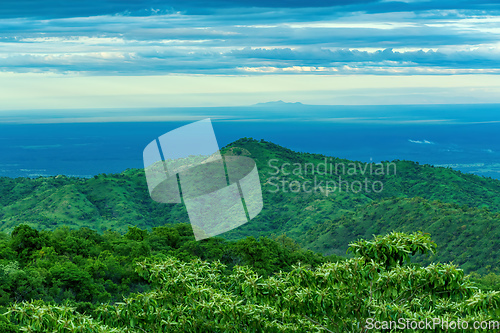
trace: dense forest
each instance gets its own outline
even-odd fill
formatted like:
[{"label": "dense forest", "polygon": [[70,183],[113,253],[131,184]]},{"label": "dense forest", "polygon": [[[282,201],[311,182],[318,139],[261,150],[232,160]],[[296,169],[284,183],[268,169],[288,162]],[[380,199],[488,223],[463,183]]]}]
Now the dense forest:
[{"label": "dense forest", "polygon": [[[311,181],[316,177],[318,182],[336,179],[337,175],[313,173],[304,169],[309,165],[319,165],[327,159],[328,165],[357,165],[357,171],[341,173],[342,178],[351,183],[364,180],[363,170],[368,164],[315,154],[296,152],[269,142],[243,138],[221,149],[224,155],[247,155],[257,162],[262,187],[264,206],[262,212],[250,222],[222,235],[226,240],[236,240],[250,236],[257,238],[285,234],[296,241],[303,247],[327,255],[344,255],[350,242],[393,231],[412,232],[418,230],[430,233],[440,248],[437,255],[421,259],[428,263],[434,260],[459,264],[467,273],[476,272],[481,274],[500,273],[497,263],[500,259],[500,181],[444,168],[404,161],[382,162],[395,166],[388,172],[369,175],[370,180],[384,183],[383,191],[345,191],[327,194],[323,191],[293,192],[288,188],[276,192],[276,184]],[[146,230],[172,223],[190,223],[185,205],[161,204],[150,199],[143,170],[130,169],[118,174],[101,174],[89,179],[73,178],[62,176],[35,178],[0,178],[0,231],[11,233],[19,224],[26,224],[38,230],[54,230],[61,225],[74,229],[85,227],[102,233],[110,230],[124,234],[130,225]],[[304,167],[301,173],[293,173],[295,163]],[[277,175],[276,167],[286,166]]]},{"label": "dense forest", "polygon": [[[463,321],[496,327],[495,320],[500,313],[500,279],[492,274],[482,278],[468,276],[455,265],[436,263],[425,266],[411,264],[410,259],[416,255],[426,255],[435,252],[436,246],[429,235],[419,232],[411,234],[395,233],[351,243],[349,248],[352,258],[327,257],[301,248],[295,241],[284,236],[256,239],[252,237],[237,241],[226,241],[218,237],[195,242],[189,225],[176,224],[155,228],[150,232],[133,227],[124,235],[109,231],[101,235],[87,228],[72,230],[65,228],[40,232],[25,225],[18,226],[10,236],[2,234],[0,274],[1,306],[0,331],[5,332],[189,332],[360,332],[392,321],[404,326],[438,318],[441,323]],[[432,328],[437,332],[454,330],[442,324]]]},{"label": "dense forest", "polygon": [[[130,169],[118,174],[101,174],[89,179],[60,176],[35,178],[0,178],[0,311],[0,332],[267,332],[343,332],[390,331],[380,325],[389,321],[407,320],[407,325],[424,320],[482,322],[498,320],[500,313],[500,280],[498,264],[500,257],[500,181],[408,161],[381,162],[384,171],[370,173],[371,180],[383,185],[383,190],[355,191],[347,187],[342,191],[296,191],[291,183],[326,182],[339,175],[318,172],[313,166],[347,165],[350,169],[340,171],[342,179],[351,184],[365,180],[367,171],[375,165],[314,154],[294,152],[269,142],[243,138],[221,149],[224,155],[244,155],[256,160],[263,192],[264,209],[253,221],[219,236],[196,242],[184,205],[157,204],[149,196],[143,170]],[[431,331],[454,331],[449,327],[435,328]]]}]

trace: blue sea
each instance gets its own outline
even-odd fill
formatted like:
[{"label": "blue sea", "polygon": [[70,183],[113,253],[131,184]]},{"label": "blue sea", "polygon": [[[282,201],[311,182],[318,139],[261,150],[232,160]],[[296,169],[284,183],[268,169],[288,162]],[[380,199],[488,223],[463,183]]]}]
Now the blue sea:
[{"label": "blue sea", "polygon": [[252,107],[131,109],[127,110],[45,110],[0,112],[0,176],[15,177],[33,177],[63,174],[68,176],[91,177],[96,174],[120,172],[128,168],[142,168],[142,151],[148,143],[165,133],[194,121],[210,117],[220,148],[242,137],[264,139],[297,151],[316,153],[367,162],[391,161],[396,159],[417,161],[422,164],[445,166],[488,177],[500,179],[500,105],[481,104],[475,105],[336,106],[316,106],[281,103],[266,103]]}]

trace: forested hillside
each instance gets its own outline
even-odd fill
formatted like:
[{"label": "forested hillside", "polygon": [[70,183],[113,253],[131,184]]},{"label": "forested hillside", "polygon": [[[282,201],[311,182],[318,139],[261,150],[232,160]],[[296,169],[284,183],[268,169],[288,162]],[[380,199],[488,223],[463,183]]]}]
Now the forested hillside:
[{"label": "forested hillside", "polygon": [[[435,319],[445,322],[479,323],[491,330],[499,330],[500,280],[498,265],[500,258],[500,181],[407,161],[387,161],[376,165],[293,151],[262,140],[242,139],[222,149],[224,155],[242,155],[252,157],[258,165],[264,201],[263,211],[250,222],[218,237],[195,241],[184,205],[157,204],[149,197],[144,171],[132,169],[113,175],[101,174],[89,179],[63,177],[0,179],[0,314],[0,332],[344,332],[387,331],[383,325],[396,320],[400,331],[415,331],[414,324]],[[434,332],[455,331],[449,326],[432,327]],[[347,183],[334,189],[332,183],[337,180]]]},{"label": "forested hillside", "polygon": [[[499,241],[500,181],[463,173],[446,168],[439,168],[408,161],[382,162],[383,170],[368,164],[315,154],[299,153],[263,140],[241,139],[222,149],[224,155],[245,155],[254,159],[258,166],[263,193],[264,207],[261,213],[250,222],[221,236],[233,240],[251,236],[257,237],[285,234],[303,246],[327,254],[344,254],[348,243],[360,237],[370,237],[374,234],[383,234],[394,230],[403,231],[421,230],[430,233],[440,249],[436,257],[428,260],[454,261],[469,271],[484,273],[497,270],[495,263],[499,260]],[[168,223],[190,223],[184,205],[158,204],[149,197],[143,170],[129,169],[120,174],[98,175],[90,179],[69,178],[64,176],[32,179],[20,178],[16,179],[0,178],[0,230],[11,233],[17,225],[26,224],[39,230],[54,230],[62,225],[76,230],[84,226],[102,233],[106,230],[125,233],[130,225],[150,230]],[[338,180],[338,176],[350,184],[366,179],[383,185],[383,190],[377,192],[370,188],[355,192],[350,187],[327,193],[325,182]],[[308,192],[289,185],[295,181],[302,184],[322,183],[322,188]],[[345,168],[336,170],[337,174],[318,172],[318,166],[326,162],[327,167],[339,165]]]},{"label": "forested hillside", "polygon": [[420,197],[414,198],[393,198],[376,201],[360,207],[354,212],[320,223],[309,230],[299,239],[310,248],[325,254],[330,253],[343,254],[347,249],[346,241],[350,242],[360,238],[369,238],[373,235],[385,234],[394,230],[409,232],[420,230],[430,233],[438,245],[439,253],[422,260],[428,264],[434,260],[442,262],[453,262],[469,272],[473,271],[484,273],[492,271],[499,273],[498,263],[500,256],[500,214],[491,212],[485,208],[478,208],[427,200]]}]

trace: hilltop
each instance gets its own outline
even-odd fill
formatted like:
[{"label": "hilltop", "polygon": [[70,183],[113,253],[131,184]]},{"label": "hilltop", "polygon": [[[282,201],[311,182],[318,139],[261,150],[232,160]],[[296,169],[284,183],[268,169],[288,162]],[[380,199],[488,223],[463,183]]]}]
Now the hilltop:
[{"label": "hilltop", "polygon": [[[463,173],[447,168],[424,165],[409,161],[383,161],[383,171],[374,165],[316,154],[299,153],[266,141],[243,138],[223,148],[222,153],[228,155],[246,155],[257,161],[263,193],[264,209],[257,217],[248,223],[221,236],[231,240],[252,236],[258,237],[285,234],[299,242],[302,246],[327,254],[344,254],[348,243],[361,237],[370,239],[372,234],[386,233],[393,230],[429,232],[438,245],[438,255],[431,260],[449,261],[454,260],[468,270],[483,272],[494,270],[499,258],[500,222],[500,181]],[[62,176],[32,179],[22,178],[0,178],[0,231],[12,231],[15,226],[24,223],[36,228],[53,230],[62,225],[75,229],[86,227],[102,232],[110,229],[125,233],[130,225],[146,229],[174,223],[190,223],[184,205],[159,204],[150,199],[143,169],[129,169],[119,174],[101,174],[89,179],[73,178]],[[326,191],[325,187],[307,192],[289,184],[304,184],[337,180],[339,176],[349,184],[363,184],[367,177],[371,183],[383,184],[383,190],[372,186],[357,192],[352,190]],[[330,167],[345,165],[346,170],[338,169],[336,174],[322,172],[316,168],[323,163]]]}]

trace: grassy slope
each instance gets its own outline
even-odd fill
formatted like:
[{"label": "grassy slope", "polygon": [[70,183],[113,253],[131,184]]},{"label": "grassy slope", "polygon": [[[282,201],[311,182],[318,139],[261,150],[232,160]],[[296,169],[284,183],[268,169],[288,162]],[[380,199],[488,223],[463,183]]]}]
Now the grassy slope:
[{"label": "grassy slope", "polygon": [[189,222],[185,209],[180,205],[175,206],[158,204],[150,199],[142,170],[127,170],[120,174],[108,175],[102,175],[89,179],[81,179],[69,178],[62,176],[32,179],[19,179],[0,178],[0,191],[3,195],[2,206],[0,213],[0,231],[11,231],[17,224],[24,223],[40,229],[53,229],[60,225],[66,225],[73,228],[88,227],[101,231],[109,229],[125,232],[130,224],[143,228],[149,228],[171,222]]},{"label": "grassy slope", "polygon": [[[465,245],[444,236],[447,231],[431,221],[449,219],[452,225],[481,225],[474,229],[464,228],[463,233],[485,232],[489,235],[493,235],[499,223],[499,216],[492,213],[500,211],[500,181],[407,161],[395,161],[398,173],[368,177],[385,183],[382,193],[367,193],[337,192],[327,195],[323,192],[309,193],[272,192],[277,181],[270,178],[275,170],[268,165],[270,159],[280,160],[275,165],[286,163],[323,163],[325,156],[314,154],[298,153],[271,143],[240,139],[222,150],[224,154],[239,154],[251,156],[257,163],[263,191],[264,209],[257,217],[248,223],[223,235],[227,238],[234,239],[251,235],[256,236],[285,233],[289,236],[298,240],[304,245],[325,252],[343,252],[348,241],[363,236],[404,228],[408,231],[421,230],[428,231],[442,248],[450,247],[450,251],[443,258],[447,260],[462,251],[476,251],[486,246],[472,236],[464,237]],[[124,232],[129,224],[143,228],[149,228],[167,223],[189,222],[185,208],[181,205],[168,205],[155,203],[149,198],[143,170],[127,170],[120,174],[112,175],[100,175],[91,179],[76,179],[63,176],[33,179],[0,178],[0,231],[10,231],[19,223],[27,223],[39,229],[53,229],[61,224],[74,228],[85,226],[99,230],[112,229]],[[314,176],[310,173],[285,176],[285,180],[313,180]],[[490,209],[491,214],[481,209],[464,212],[452,213],[463,205]],[[363,181],[367,177],[359,173],[354,175],[342,175],[343,180],[351,182],[355,180]],[[421,197],[429,201],[419,201],[417,205],[411,201],[389,200],[394,197],[403,198]],[[319,181],[337,179],[335,175],[316,175]],[[346,160],[329,158],[329,163],[351,163]],[[458,205],[458,208],[431,202],[435,200]],[[338,227],[345,227],[346,223],[353,226],[347,231],[334,231]],[[492,238],[492,250],[498,242]],[[454,250],[458,245],[460,250]]]},{"label": "grassy slope", "polygon": [[438,256],[422,259],[427,264],[434,260],[442,262],[453,262],[468,271],[475,271],[483,273],[490,271],[499,272],[497,267],[500,256],[500,214],[490,212],[485,209],[473,208],[434,201],[430,201],[417,197],[415,198],[401,198],[383,199],[359,208],[354,212],[343,216],[317,225],[300,238],[301,242],[308,245],[310,249],[326,254],[344,254],[347,249],[347,243],[360,238],[370,238],[374,235],[385,234],[393,230],[406,232],[423,231],[431,234],[432,238],[438,245]]}]

